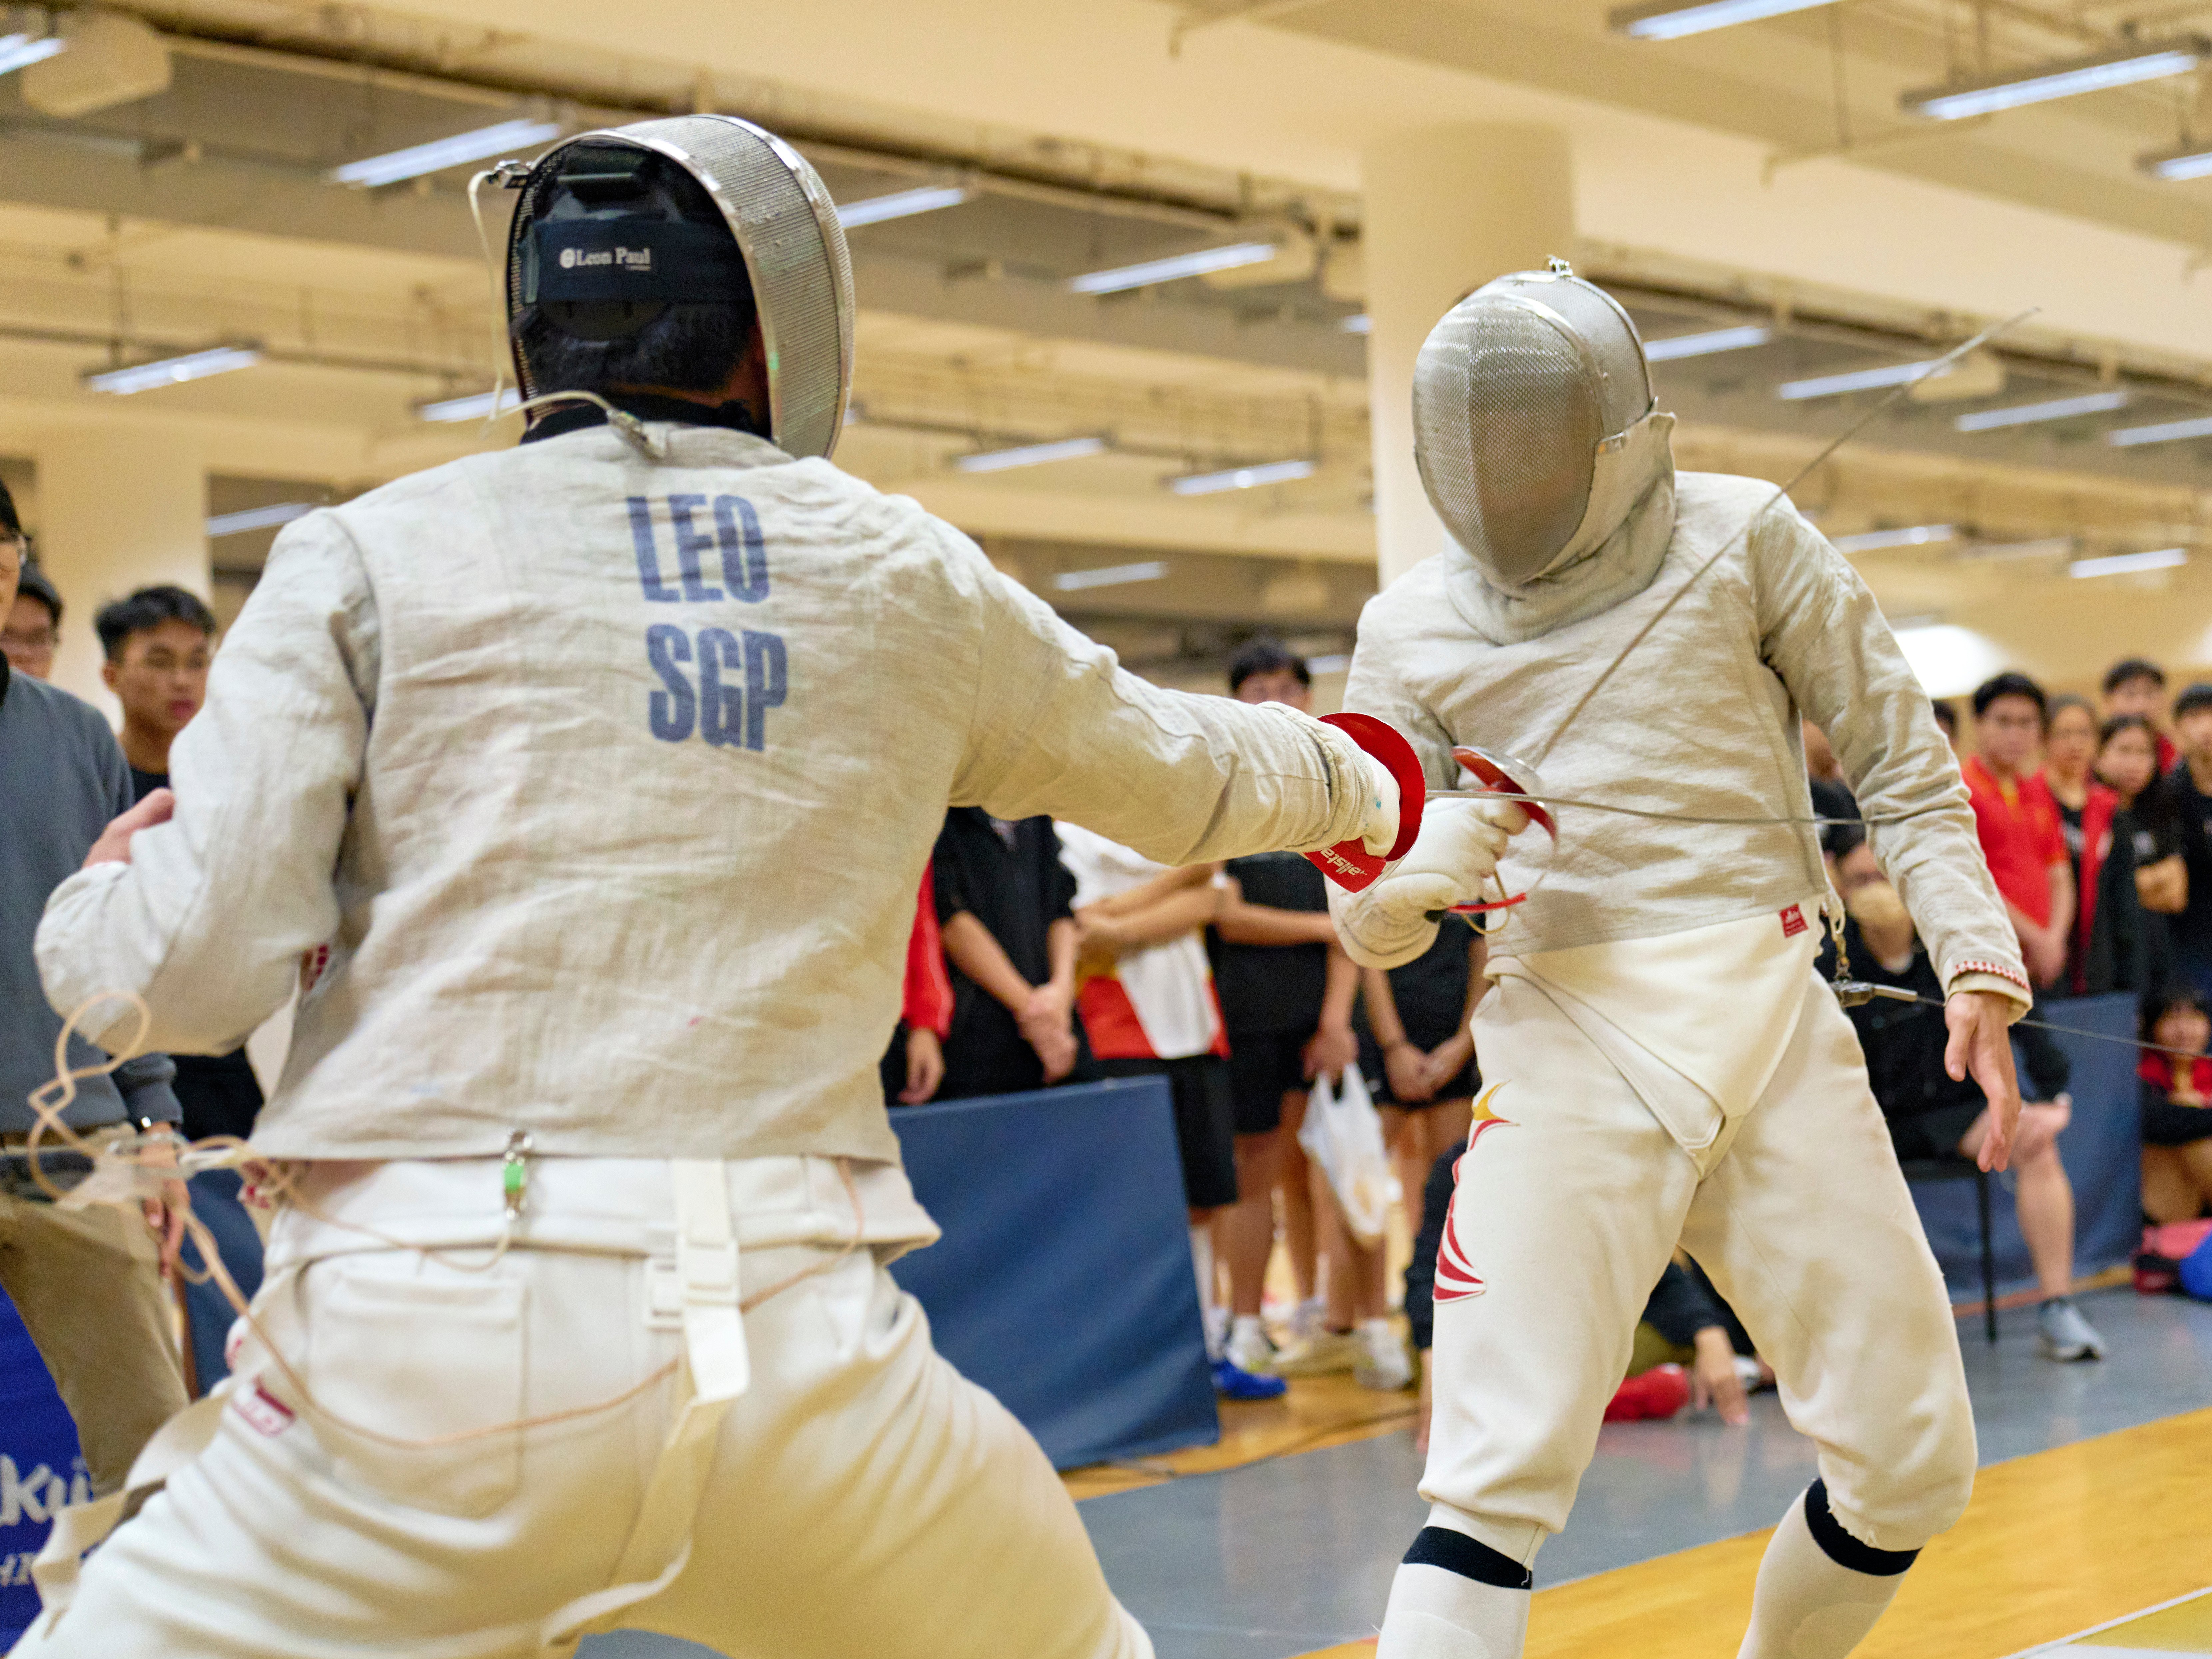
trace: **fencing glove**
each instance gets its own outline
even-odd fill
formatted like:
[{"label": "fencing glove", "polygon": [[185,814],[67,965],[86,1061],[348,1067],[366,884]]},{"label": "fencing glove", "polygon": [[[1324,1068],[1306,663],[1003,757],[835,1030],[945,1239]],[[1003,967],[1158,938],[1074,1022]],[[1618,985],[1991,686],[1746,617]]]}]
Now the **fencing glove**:
[{"label": "fencing glove", "polygon": [[1442,797],[1428,802],[1415,844],[1368,892],[1365,906],[1393,933],[1456,905],[1480,902],[1510,837],[1530,822],[1522,808],[1510,801],[1488,799]]}]

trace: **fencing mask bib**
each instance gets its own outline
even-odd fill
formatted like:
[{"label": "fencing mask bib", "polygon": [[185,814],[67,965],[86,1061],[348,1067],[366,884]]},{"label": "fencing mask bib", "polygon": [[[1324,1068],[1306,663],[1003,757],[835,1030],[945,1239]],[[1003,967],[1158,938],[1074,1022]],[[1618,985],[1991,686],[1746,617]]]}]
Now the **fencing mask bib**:
[{"label": "fencing mask bib", "polygon": [[1673,471],[1667,440],[1673,417],[1658,413],[1646,359],[1634,325],[1617,301],[1556,260],[1549,271],[1514,273],[1490,283],[1456,305],[1431,332],[1416,362],[1413,388],[1416,460],[1429,501],[1480,577],[1506,608],[1556,611],[1576,568],[1607,544]]},{"label": "fencing mask bib", "polygon": [[[696,115],[651,120],[578,136],[540,156],[524,179],[508,238],[506,288],[509,325],[531,307],[552,326],[578,340],[610,341],[648,326],[674,304],[729,304],[757,314],[765,351],[771,441],[793,457],[830,457],[845,416],[854,359],[854,304],[848,254],[836,209],[812,167],[779,137],[734,116]],[[520,349],[515,367],[525,398],[541,392]]]}]

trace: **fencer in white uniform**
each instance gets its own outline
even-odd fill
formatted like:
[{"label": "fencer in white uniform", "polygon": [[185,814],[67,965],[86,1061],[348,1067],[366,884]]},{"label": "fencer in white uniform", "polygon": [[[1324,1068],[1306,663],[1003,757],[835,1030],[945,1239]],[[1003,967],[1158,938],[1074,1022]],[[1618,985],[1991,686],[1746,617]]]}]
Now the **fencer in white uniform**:
[{"label": "fencer in white uniform", "polygon": [[[1973,1429],[1949,1306],[1872,1097],[1851,1025],[1812,969],[1827,889],[1813,829],[1809,805],[1798,716],[1823,726],[1946,983],[1956,1063],[1971,1066],[2005,1126],[2019,1109],[2004,1030],[2030,1000],[2014,936],[1981,857],[1964,787],[1923,694],[1860,578],[1770,483],[1675,471],[1635,328],[1611,298],[1558,264],[1481,288],[1438,324],[1419,359],[1413,398],[1420,476],[1454,543],[1382,592],[1364,612],[1346,702],[1409,734],[1435,787],[1469,787],[1449,751],[1457,744],[1535,759],[1548,793],[1657,815],[1641,818],[1559,805],[1557,861],[1495,936],[1475,1029],[1486,1090],[1457,1182],[1437,1274],[1433,1443],[1422,1487],[1432,1514],[1394,1581],[1380,1659],[1508,1659],[1521,1652],[1537,1547],[1564,1527],[1644,1300],[1679,1241],[1707,1269],[1776,1369],[1790,1420],[1817,1443],[1820,1477],[1787,1515],[1760,1568],[1745,1659],[1837,1659],[1870,1629],[1917,1551],[1961,1513],[1976,1467]],[[1383,968],[1419,954],[1444,903],[1477,896],[1408,863],[1359,895],[1331,895],[1351,954]]]},{"label": "fencer in white uniform", "polygon": [[[493,1659],[569,1653],[584,1633],[626,1625],[694,1639],[735,1659],[839,1656],[1133,1659],[1151,1646],[1109,1592],[1072,1503],[1028,1434],[933,1352],[923,1316],[884,1264],[936,1236],[902,1173],[875,1066],[896,1016],[913,895],[948,803],[1073,818],[1170,864],[1271,848],[1389,844],[1398,830],[1397,787],[1343,732],[1286,709],[1162,691],[1130,677],[944,524],[830,465],[853,352],[851,283],[834,208],[803,160],[744,122],[693,116],[570,140],[521,178],[508,285],[525,390],[605,393],[535,405],[526,441],[406,478],[288,526],[214,668],[207,706],[173,752],[174,817],[143,809],[120,860],[95,863],[55,893],[38,940],[48,994],[65,1009],[103,990],[142,996],[160,1048],[228,1049],[303,985],[288,1061],[252,1149],[284,1171],[264,1288],[222,1395],[169,1425],[132,1478],[167,1482],[79,1569],[75,1553],[110,1516],[83,1516],[38,1571],[48,1607],[17,1652],[46,1659]],[[133,1022],[111,1002],[88,1033],[112,1044]]]}]

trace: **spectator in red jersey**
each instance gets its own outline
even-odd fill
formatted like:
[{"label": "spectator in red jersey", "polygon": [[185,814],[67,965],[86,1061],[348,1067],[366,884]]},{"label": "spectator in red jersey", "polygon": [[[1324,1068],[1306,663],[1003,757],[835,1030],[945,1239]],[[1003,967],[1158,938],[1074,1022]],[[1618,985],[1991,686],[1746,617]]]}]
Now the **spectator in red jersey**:
[{"label": "spectator in red jersey", "polygon": [[2045,733],[2048,704],[2044,690],[2026,675],[2007,672],[1983,684],[1973,695],[1976,752],[1962,764],[1985,859],[2021,940],[2028,972],[2039,988],[2057,984],[2064,974],[2075,909],[2074,883],[2058,805],[2034,764]]},{"label": "spectator in red jersey", "polygon": [[2149,981],[2143,975],[2145,925],[2135,881],[2133,832],[2118,794],[2096,777],[2092,769],[2100,740],[2095,714],[2085,698],[2064,693],[2051,700],[2042,776],[2058,808],[2078,903],[2062,987],[2069,995],[2101,994],[2116,990],[2141,991]]},{"label": "spectator in red jersey", "polygon": [[2126,714],[2138,715],[2148,723],[2157,749],[2156,769],[2161,777],[2172,770],[2179,753],[2159,724],[2165,711],[2166,678],[2158,665],[2142,658],[2130,658],[2115,664],[2106,673],[2101,684],[2106,720]]},{"label": "spectator in red jersey", "polygon": [[2212,1024],[2197,993],[2177,986],[2144,999],[2139,1030],[2143,1042],[2156,1045],[2160,1052],[2145,1052],[2140,1063],[2143,1210],[2152,1222],[2161,1224],[2197,1218],[2212,1201],[2212,1060],[2204,1057]]},{"label": "spectator in red jersey", "polygon": [[886,1103],[918,1104],[930,1100],[942,1083],[945,1073],[943,1042],[951,1028],[954,999],[935,908],[933,869],[926,866],[919,891],[915,920],[910,931],[903,981],[901,1020],[882,1064]]}]

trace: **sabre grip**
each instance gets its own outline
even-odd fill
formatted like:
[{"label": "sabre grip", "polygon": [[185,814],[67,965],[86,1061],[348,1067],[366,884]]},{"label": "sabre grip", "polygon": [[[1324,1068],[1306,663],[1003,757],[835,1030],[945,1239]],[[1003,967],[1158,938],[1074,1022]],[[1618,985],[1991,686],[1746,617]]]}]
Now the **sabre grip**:
[{"label": "sabre grip", "polygon": [[1400,799],[1398,833],[1391,847],[1383,854],[1370,853],[1358,836],[1304,854],[1333,883],[1349,891],[1359,892],[1373,884],[1390,862],[1403,856],[1411,848],[1419,833],[1426,797],[1426,780],[1419,761],[1409,742],[1389,724],[1375,717],[1352,712],[1322,716],[1322,721],[1344,732],[1365,753],[1384,767],[1397,783]]}]

